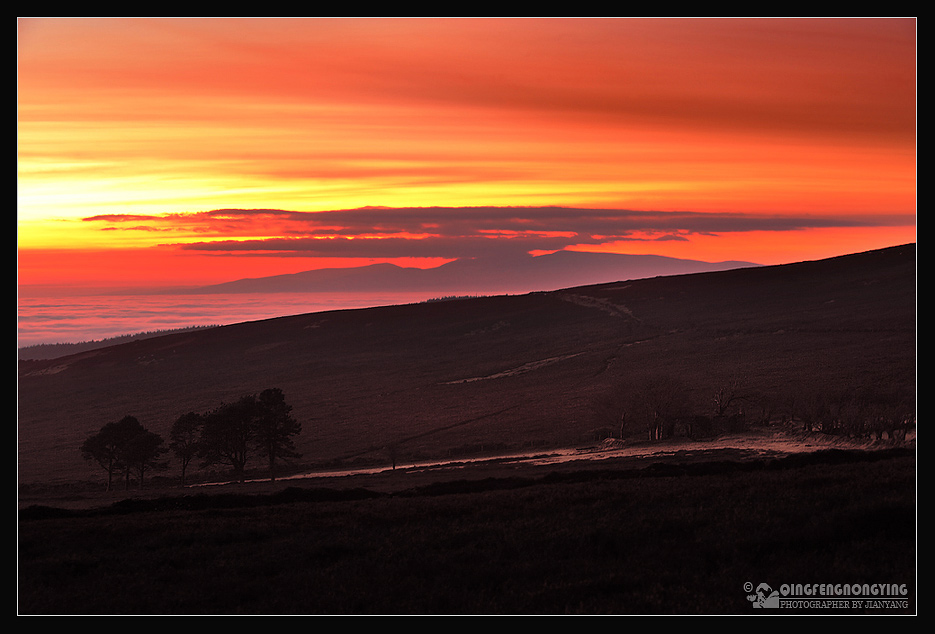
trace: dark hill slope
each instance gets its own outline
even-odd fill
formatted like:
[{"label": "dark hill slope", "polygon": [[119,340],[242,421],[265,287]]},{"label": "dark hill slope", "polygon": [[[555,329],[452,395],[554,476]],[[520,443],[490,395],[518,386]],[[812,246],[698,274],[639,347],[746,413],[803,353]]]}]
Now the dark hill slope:
[{"label": "dark hill slope", "polygon": [[379,457],[381,448],[397,442],[403,456],[439,456],[499,444],[515,448],[575,443],[595,437],[595,430],[614,422],[602,415],[607,400],[626,391],[640,376],[663,373],[682,378],[699,411],[708,411],[714,389],[738,377],[755,407],[772,414],[809,391],[859,384],[915,390],[915,244],[816,262],[630,281],[561,291],[299,315],[154,338],[54,360],[19,364],[19,473],[21,482],[55,482],[100,475],[79,456],[79,443],[106,423],[132,413],[148,428],[166,436],[174,419],[188,411],[205,411],[241,395],[274,386],[282,388],[304,428],[297,444],[307,463]]}]

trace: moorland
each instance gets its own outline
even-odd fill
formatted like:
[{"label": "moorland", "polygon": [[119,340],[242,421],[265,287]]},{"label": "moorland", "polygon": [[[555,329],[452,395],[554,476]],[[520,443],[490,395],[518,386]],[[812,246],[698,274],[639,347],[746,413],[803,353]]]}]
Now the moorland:
[{"label": "moorland", "polygon": [[[820,261],[651,278],[514,296],[496,296],[293,316],[162,336],[55,359],[18,363],[19,604],[20,613],[306,613],[530,613],[752,613],[746,583],[907,584],[907,603],[882,609],[850,606],[847,611],[905,614],[915,611],[916,250],[914,244]],[[182,413],[202,411],[270,387],[282,389],[302,430],[294,439],[298,457],[271,482],[259,460],[248,465],[249,482],[226,484],[231,474],[217,468],[192,473],[194,487],[180,488],[176,464],[126,490],[103,491],[104,474],[78,451],[82,442],[105,424],[131,414],[163,437]],[[644,448],[638,455],[550,464],[466,460],[520,452],[545,455],[569,447],[591,452],[610,439],[618,446]],[[286,480],[288,473],[370,467],[364,475]],[[670,413],[666,424],[653,424],[650,410],[661,392]],[[458,468],[412,469],[401,465],[432,460],[454,461]],[[812,446],[807,453],[783,451],[787,437]],[[743,439],[775,440],[748,452]]]}]

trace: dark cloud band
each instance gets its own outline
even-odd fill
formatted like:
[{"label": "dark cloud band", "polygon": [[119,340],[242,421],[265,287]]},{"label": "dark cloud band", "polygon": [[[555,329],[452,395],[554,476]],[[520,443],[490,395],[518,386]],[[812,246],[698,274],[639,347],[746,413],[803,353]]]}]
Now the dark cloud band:
[{"label": "dark cloud band", "polygon": [[204,241],[175,245],[184,250],[211,252],[342,257],[429,257],[454,258],[500,256],[632,240],[673,240],[701,234],[708,235],[743,232],[783,232],[814,228],[884,226],[915,223],[915,218],[884,216],[833,216],[823,217],[677,211],[647,211],[558,207],[518,207],[486,206],[478,207],[427,207],[393,208],[370,207],[319,212],[304,212],[269,209],[227,209],[159,216],[95,216],[85,220],[104,223],[106,228],[138,229],[142,226],[171,226],[205,234]]}]

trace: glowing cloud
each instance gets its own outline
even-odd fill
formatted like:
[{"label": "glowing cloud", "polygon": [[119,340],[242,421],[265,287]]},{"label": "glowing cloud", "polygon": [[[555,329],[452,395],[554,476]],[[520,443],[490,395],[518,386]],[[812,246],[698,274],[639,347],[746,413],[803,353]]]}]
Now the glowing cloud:
[{"label": "glowing cloud", "polygon": [[[422,265],[494,251],[613,250],[770,263],[825,256],[915,240],[916,26],[914,19],[20,19],[19,24],[18,127],[18,207],[21,280],[79,279],[81,262],[109,261],[86,275],[102,281],[115,261],[162,261],[163,265],[132,267],[141,281],[233,278],[249,270],[288,272],[334,263],[423,257]],[[45,253],[51,266],[30,267]]]}]

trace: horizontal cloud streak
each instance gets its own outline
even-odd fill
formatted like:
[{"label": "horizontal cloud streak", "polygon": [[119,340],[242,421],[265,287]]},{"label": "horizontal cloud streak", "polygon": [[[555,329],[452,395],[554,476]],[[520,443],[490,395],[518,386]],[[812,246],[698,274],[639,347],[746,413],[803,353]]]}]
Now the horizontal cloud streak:
[{"label": "horizontal cloud streak", "polygon": [[[167,116],[145,100],[193,94],[206,108],[237,101],[328,104],[505,111],[583,121],[661,123],[720,130],[773,131],[840,136],[913,137],[914,74],[913,20],[642,20],[638,19],[506,20],[309,20],[61,20],[27,21],[20,56],[45,89],[70,90],[81,95],[77,117],[102,117],[100,94],[119,77],[123,91],[139,98],[139,110],[156,119]],[[68,55],[81,73],[63,72],[57,56]],[[129,54],[114,57],[110,48],[91,45],[100,39]],[[196,53],[201,63],[192,64],[191,53]]]},{"label": "horizontal cloud streak", "polygon": [[[418,267],[457,257],[570,250],[637,252],[718,261],[785,262],[913,241],[916,204],[916,19],[50,19],[18,20],[18,247],[36,253],[119,253],[119,258],[142,258],[135,276],[221,277],[364,263],[382,257],[419,258]],[[49,278],[78,277],[75,255],[40,268]],[[130,266],[109,264],[93,267],[93,276],[129,275]]]},{"label": "horizontal cloud streak", "polygon": [[482,207],[364,208],[314,212],[268,209],[223,209],[186,214],[165,214],[145,218],[138,215],[98,215],[83,219],[87,222],[102,224],[105,230],[171,229],[208,238],[175,243],[182,250],[221,253],[383,258],[406,257],[463,258],[550,251],[617,242],[683,239],[687,236],[750,232],[786,232],[808,229],[914,224],[914,217],[872,216],[823,217],[722,213],[674,212],[556,207]]}]

